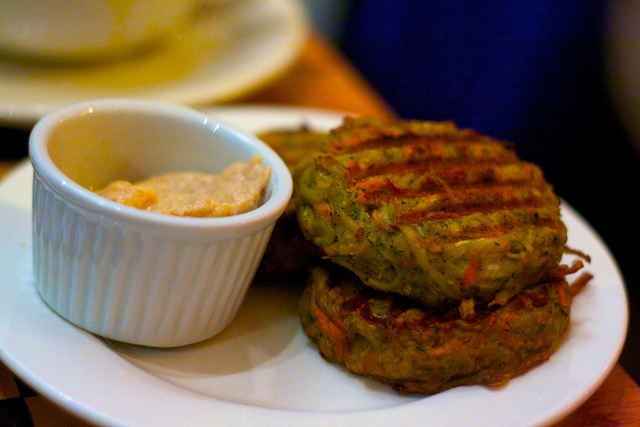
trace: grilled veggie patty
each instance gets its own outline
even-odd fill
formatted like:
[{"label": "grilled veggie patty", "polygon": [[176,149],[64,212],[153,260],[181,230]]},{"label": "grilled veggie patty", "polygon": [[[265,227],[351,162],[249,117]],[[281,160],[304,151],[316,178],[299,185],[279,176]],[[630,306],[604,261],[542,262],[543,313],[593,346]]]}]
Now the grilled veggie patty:
[{"label": "grilled veggie patty", "polygon": [[[297,222],[293,197],[284,213],[276,222],[259,268],[259,274],[278,275],[304,271],[316,262],[321,256],[319,248],[306,240],[301,232]],[[258,138],[271,147],[283,160],[291,171],[302,158],[321,147],[327,137],[326,133],[315,131],[305,126],[294,129],[276,129],[257,134]]]},{"label": "grilled veggie patty", "polygon": [[382,290],[397,292],[414,298],[429,306],[458,302],[468,298],[502,304],[522,289],[543,279],[560,262],[566,239],[566,229],[560,218],[559,200],[537,166],[519,159],[510,145],[481,135],[472,130],[463,130],[448,122],[442,123],[407,121],[384,123],[369,118],[347,119],[343,126],[332,131],[322,152],[300,163],[295,174],[295,196],[298,222],[306,238],[314,242],[334,262],[355,272],[365,284]]},{"label": "grilled veggie patty", "polygon": [[300,316],[305,332],[318,346],[321,355],[330,362],[342,365],[355,374],[371,378],[390,386],[400,393],[434,394],[456,386],[476,384],[499,385],[545,360],[556,350],[569,326],[571,296],[566,281],[560,278],[530,287],[502,306],[476,306],[472,314],[463,320],[457,309],[441,311],[424,308],[412,300],[397,294],[378,291],[364,285],[349,271],[335,266],[331,271],[316,266],[300,301]]}]

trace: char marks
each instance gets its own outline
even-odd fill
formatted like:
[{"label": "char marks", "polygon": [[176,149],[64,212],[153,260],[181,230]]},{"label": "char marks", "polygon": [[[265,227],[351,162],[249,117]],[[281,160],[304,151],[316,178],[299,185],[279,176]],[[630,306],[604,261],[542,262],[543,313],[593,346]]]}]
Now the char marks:
[{"label": "char marks", "polygon": [[346,118],[343,125],[331,131],[321,149],[299,165],[296,171],[296,203],[299,223],[306,237],[320,247],[326,258],[352,271],[369,287],[410,297],[429,307],[457,305],[464,300],[504,305],[511,297],[540,280],[560,262],[566,239],[566,230],[560,218],[560,203],[539,167],[518,158],[513,145],[457,127],[453,123],[406,121],[385,122],[370,118]]},{"label": "char marks", "polygon": [[[526,224],[556,228],[556,222],[547,214],[538,212],[556,201],[552,188],[537,165],[520,160],[510,145],[478,134],[474,131],[446,127],[433,135],[415,135],[408,131],[403,134],[399,131],[392,135],[363,135],[331,139],[327,148],[327,166],[334,172],[337,168],[343,176],[347,190],[355,192],[357,201],[370,212],[392,205],[394,214],[391,226],[400,227],[424,222],[457,219],[473,214],[508,213],[503,221],[492,229],[502,232]],[[489,229],[485,224],[478,228]],[[518,210],[517,216],[511,213]]]}]

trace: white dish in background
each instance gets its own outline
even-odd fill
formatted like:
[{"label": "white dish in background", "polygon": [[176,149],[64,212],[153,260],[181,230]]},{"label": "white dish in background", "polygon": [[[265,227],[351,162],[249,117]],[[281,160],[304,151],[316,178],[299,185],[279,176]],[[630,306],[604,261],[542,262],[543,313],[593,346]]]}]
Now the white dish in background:
[{"label": "white dish in background", "polygon": [[[569,231],[569,245],[589,253],[593,262],[585,268],[596,276],[574,300],[571,332],[557,353],[548,361],[500,388],[460,387],[429,397],[402,397],[378,383],[354,376],[324,361],[301,331],[295,311],[296,297],[301,284],[281,283],[260,283],[253,286],[236,320],[221,335],[200,344],[171,350],[158,350],[106,342],[65,322],[45,306],[33,288],[31,264],[31,166],[23,164],[0,184],[0,321],[0,358],[15,372],[39,392],[65,408],[93,422],[105,425],[237,425],[318,426],[425,425],[442,426],[547,425],[562,418],[586,400],[604,380],[617,361],[626,334],[628,311],[624,284],[611,253],[585,221],[565,203],[561,209]],[[250,132],[305,124],[323,129],[339,124],[341,115],[304,109],[242,107],[207,110],[208,114]]]},{"label": "white dish in background", "polygon": [[190,19],[193,13],[194,5],[193,0],[120,0],[116,2],[109,0],[65,0],[64,7],[57,1],[23,0],[19,2],[0,0],[0,51],[26,59],[50,61],[106,61],[132,54],[162,41],[165,36],[169,36],[181,25]]},{"label": "white dish in background", "polygon": [[16,126],[30,126],[46,113],[70,104],[97,98],[129,98],[177,103],[197,107],[235,98],[262,85],[275,77],[294,61],[301,50],[307,34],[307,18],[301,3],[295,0],[244,0],[213,5],[195,23],[159,49],[144,55],[123,61],[100,65],[71,67],[41,66],[15,62],[0,56],[0,124]]}]

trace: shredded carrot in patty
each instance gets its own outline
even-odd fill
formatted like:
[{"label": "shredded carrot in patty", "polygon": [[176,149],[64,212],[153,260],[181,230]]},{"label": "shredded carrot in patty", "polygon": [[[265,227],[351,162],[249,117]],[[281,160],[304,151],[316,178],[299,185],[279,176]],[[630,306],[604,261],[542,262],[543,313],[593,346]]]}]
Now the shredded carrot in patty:
[{"label": "shredded carrot in patty", "polygon": [[566,296],[564,289],[560,286],[558,286],[559,300],[560,305],[563,307],[568,307]]},{"label": "shredded carrot in patty", "polygon": [[587,284],[594,276],[591,273],[585,272],[578,277],[569,287],[570,293],[573,296],[577,295]]},{"label": "shredded carrot in patty", "polygon": [[462,284],[465,286],[469,286],[473,282],[475,278],[478,265],[478,255],[474,252],[470,252],[470,261],[465,271],[462,276]]},{"label": "shredded carrot in patty", "polygon": [[334,323],[332,319],[324,314],[318,306],[314,304],[313,311],[323,335],[327,337],[331,341],[336,357],[342,359],[348,354],[350,347],[348,339],[345,333],[339,326]]},{"label": "shredded carrot in patty", "polygon": [[324,203],[317,206],[315,210],[318,215],[319,216],[325,218],[330,218],[331,210],[330,206],[328,204]]}]

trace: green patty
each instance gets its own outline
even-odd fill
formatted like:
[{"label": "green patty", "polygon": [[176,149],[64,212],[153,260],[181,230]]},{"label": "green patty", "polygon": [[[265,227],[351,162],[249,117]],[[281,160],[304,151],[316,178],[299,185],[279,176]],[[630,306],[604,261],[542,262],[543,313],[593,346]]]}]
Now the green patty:
[{"label": "green patty", "polygon": [[559,346],[569,326],[571,296],[565,279],[559,279],[531,286],[501,307],[481,305],[466,310],[465,320],[457,309],[439,311],[424,308],[413,301],[397,294],[380,292],[364,285],[350,273],[337,268],[331,271],[318,267],[314,271],[300,301],[300,316],[305,332],[317,345],[322,356],[330,362],[342,365],[355,374],[371,378],[386,384],[400,393],[419,393],[431,395],[456,386],[477,384],[496,385],[523,373],[551,356]]},{"label": "green patty", "polygon": [[366,119],[349,120],[330,135],[322,152],[301,163],[295,173],[295,196],[298,221],[305,236],[319,247],[332,261],[353,271],[369,286],[410,296],[429,306],[454,303],[469,298],[502,304],[528,286],[541,280],[558,267],[566,241],[566,229],[560,218],[559,200],[537,166],[521,161],[510,146],[468,130],[460,130],[450,123],[408,122],[386,124]]}]

